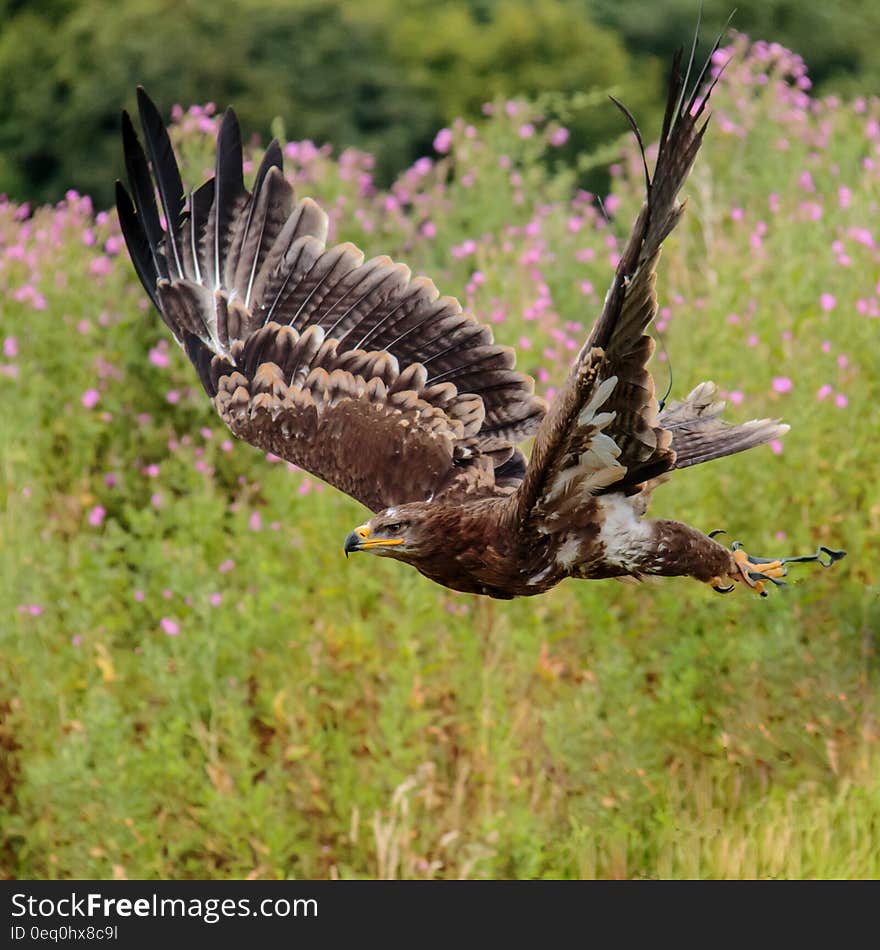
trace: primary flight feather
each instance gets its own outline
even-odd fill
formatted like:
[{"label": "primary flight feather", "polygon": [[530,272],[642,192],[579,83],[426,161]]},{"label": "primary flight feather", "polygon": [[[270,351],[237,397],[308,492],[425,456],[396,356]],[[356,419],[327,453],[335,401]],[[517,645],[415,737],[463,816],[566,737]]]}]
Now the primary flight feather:
[{"label": "primary flight feather", "polygon": [[[179,344],[184,348],[222,419],[236,436],[301,467],[352,496],[376,513],[345,539],[344,552],[367,551],[404,561],[446,588],[504,598],[542,593],[567,577],[592,578],[688,575],[726,593],[737,581],[761,593],[784,576],[789,560],[815,560],[827,566],[844,554],[824,548],[805,558],[751,559],[736,543],[731,550],[683,522],[644,519],[653,488],[673,471],[767,443],[789,428],[769,418],[732,426],[722,421],[714,384],[704,383],[660,411],[648,365],[654,346],[646,332],[657,311],[655,273],[661,246],[684,211],[678,196],[699,150],[707,122],[706,66],[688,90],[679,52],[673,63],[654,177],[646,176],[646,196],[596,323],[551,406],[535,395],[533,379],[515,370],[515,354],[429,280],[384,256],[369,260],[351,243],[326,248],[327,216],[308,197],[298,201],[283,174],[281,149],[275,141],[267,148],[250,193],[243,183],[241,134],[232,109],[222,117],[214,177],[186,197],[168,135],[155,107],[141,88],[137,94],[146,152],[128,116],[123,114],[123,143],[130,191],[116,185],[120,223],[137,275]],[[528,462],[518,446],[533,435],[536,439]]]}]

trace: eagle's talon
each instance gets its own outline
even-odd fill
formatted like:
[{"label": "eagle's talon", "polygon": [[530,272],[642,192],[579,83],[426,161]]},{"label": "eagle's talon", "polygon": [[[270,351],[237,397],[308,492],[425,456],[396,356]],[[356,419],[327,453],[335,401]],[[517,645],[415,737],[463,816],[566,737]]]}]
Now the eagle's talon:
[{"label": "eagle's talon", "polygon": [[721,578],[716,577],[709,581],[714,591],[721,594],[727,594],[731,592],[735,589],[736,584],[731,584],[727,586],[721,586]]},{"label": "eagle's talon", "polygon": [[788,586],[782,578],[787,576],[788,570],[786,565],[790,563],[816,562],[826,568],[844,557],[846,552],[832,550],[820,545],[814,555],[810,555],[771,559],[748,555],[740,542],[734,541],[731,546],[737,571],[728,575],[735,580],[743,582],[761,596],[766,597],[769,592],[766,588],[766,583],[769,582],[778,587]]}]

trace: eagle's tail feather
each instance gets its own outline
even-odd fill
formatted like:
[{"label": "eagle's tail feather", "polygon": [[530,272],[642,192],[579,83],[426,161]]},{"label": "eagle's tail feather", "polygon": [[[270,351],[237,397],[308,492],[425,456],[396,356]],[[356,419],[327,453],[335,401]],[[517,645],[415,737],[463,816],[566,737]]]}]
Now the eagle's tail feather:
[{"label": "eagle's tail feather", "polygon": [[717,398],[718,392],[714,382],[700,383],[682,402],[671,402],[659,417],[659,424],[672,434],[671,448],[675,453],[675,469],[681,469],[737,453],[782,437],[789,429],[788,425],[772,419],[751,420],[737,425],[726,423],[720,417],[725,407],[724,401]]}]

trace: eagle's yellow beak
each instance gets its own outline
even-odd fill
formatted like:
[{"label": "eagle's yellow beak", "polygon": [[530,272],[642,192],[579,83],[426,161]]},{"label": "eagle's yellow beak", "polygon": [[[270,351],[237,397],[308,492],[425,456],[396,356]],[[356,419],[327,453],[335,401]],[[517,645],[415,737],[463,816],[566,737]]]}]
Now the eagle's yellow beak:
[{"label": "eagle's yellow beak", "polygon": [[347,537],[344,544],[344,551],[347,558],[350,553],[369,549],[381,546],[395,546],[403,543],[403,538],[370,538],[371,530],[367,523],[354,529]]}]

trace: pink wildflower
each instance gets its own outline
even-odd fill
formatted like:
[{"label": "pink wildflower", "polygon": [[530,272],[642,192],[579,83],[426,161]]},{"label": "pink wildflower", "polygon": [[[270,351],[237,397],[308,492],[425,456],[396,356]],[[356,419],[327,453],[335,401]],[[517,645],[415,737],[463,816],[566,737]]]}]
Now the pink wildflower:
[{"label": "pink wildflower", "polygon": [[792,379],[782,376],[773,377],[772,387],[775,392],[782,393],[786,393],[791,391],[793,387]]},{"label": "pink wildflower", "polygon": [[439,153],[444,154],[449,152],[453,141],[452,132],[447,128],[443,128],[435,136],[433,144],[435,150]]}]

